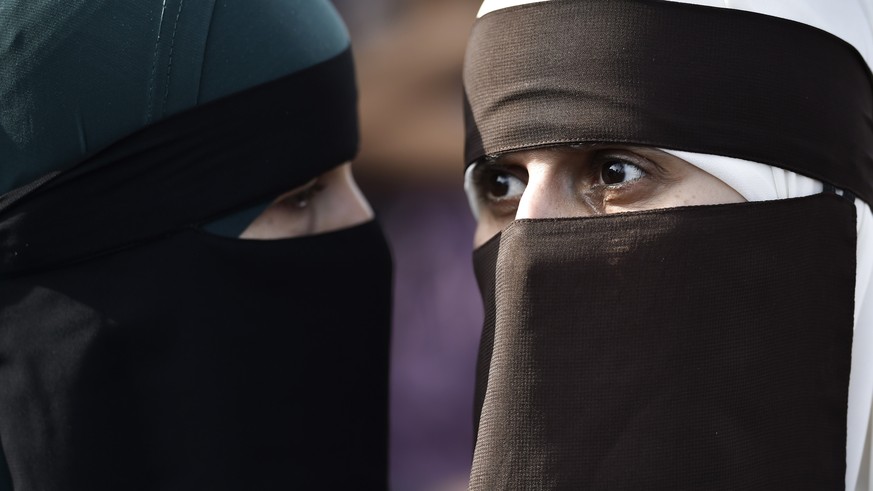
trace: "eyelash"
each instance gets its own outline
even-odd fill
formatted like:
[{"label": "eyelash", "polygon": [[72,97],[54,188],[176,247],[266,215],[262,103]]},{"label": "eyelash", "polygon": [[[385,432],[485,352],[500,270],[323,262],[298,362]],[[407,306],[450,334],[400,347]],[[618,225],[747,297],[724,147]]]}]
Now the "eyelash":
[{"label": "eyelash", "polygon": [[[473,179],[474,183],[477,187],[481,187],[487,177],[490,177],[496,174],[509,175],[527,184],[526,170],[517,171],[512,167],[494,163],[493,160],[483,160],[475,164],[475,169],[473,173]],[[645,162],[641,162],[637,159],[632,159],[624,155],[599,155],[592,159],[591,168],[591,174],[600,177],[605,165],[618,162],[633,166],[641,171],[644,176],[652,174],[652,167],[656,165],[645,159]]]},{"label": "eyelash", "polygon": [[625,182],[613,183],[597,182],[596,186],[604,186],[613,189],[618,189],[629,185],[652,174],[651,169],[651,164],[639,162],[637,159],[632,159],[622,155],[619,156],[607,154],[597,159],[592,169],[592,176],[599,181],[604,181],[604,173],[607,169],[607,165],[619,163],[631,166],[639,170],[640,176]]},{"label": "eyelash", "polygon": [[479,200],[483,202],[502,201],[500,198],[488,198],[488,192],[483,191],[489,183],[488,180],[498,176],[508,176],[518,180],[527,186],[527,177],[525,172],[523,177],[518,175],[519,171],[514,171],[507,167],[489,162],[482,162],[477,163],[472,175],[474,187],[477,191],[477,196]]},{"label": "eyelash", "polygon": [[291,204],[297,208],[306,208],[313,197],[325,189],[325,185],[320,180],[316,179],[304,188],[297,192],[284,198],[282,201]]}]

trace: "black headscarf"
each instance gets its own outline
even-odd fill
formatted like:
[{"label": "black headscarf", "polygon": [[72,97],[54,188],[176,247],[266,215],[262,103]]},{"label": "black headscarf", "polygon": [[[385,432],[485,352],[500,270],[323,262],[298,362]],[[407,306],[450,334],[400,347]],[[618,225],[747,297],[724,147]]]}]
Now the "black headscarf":
[{"label": "black headscarf", "polygon": [[504,152],[580,142],[625,143],[722,155],[776,165],[829,183],[824,194],[782,201],[678,208],[596,217],[517,221],[476,251],[474,258],[486,312],[479,363],[476,413],[478,432],[470,489],[843,489],[846,469],[846,414],[852,342],[856,234],[853,192],[870,202],[873,109],[869,69],[855,50],[840,39],[805,25],[752,13],[655,1],[557,0],[501,9],[480,18],[473,30],[465,68],[467,104],[467,164]]},{"label": "black headscarf", "polygon": [[[372,222],[319,236],[271,241],[246,241],[207,234],[200,226],[271,199],[354,157],[357,147],[356,89],[348,37],[328,2],[264,2],[81,2],[57,7],[53,2],[27,2],[5,6],[1,69],[16,76],[0,88],[4,116],[35,124],[30,128],[8,125],[0,151],[13,164],[3,182],[14,188],[0,198],[0,436],[15,489],[195,489],[386,488],[387,473],[387,359],[391,276],[390,256],[378,226]],[[101,62],[83,63],[89,53]],[[39,147],[55,138],[57,147]]]}]

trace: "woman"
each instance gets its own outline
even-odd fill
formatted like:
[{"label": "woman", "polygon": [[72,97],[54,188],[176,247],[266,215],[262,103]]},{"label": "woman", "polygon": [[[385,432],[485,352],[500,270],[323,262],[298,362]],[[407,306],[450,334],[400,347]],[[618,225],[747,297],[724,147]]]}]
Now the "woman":
[{"label": "woman", "polygon": [[870,331],[873,326],[873,229],[869,203],[873,200],[873,99],[868,64],[873,54],[870,3],[683,2],[555,0],[551,1],[485,1],[471,38],[465,68],[467,107],[467,188],[479,220],[474,259],[486,309],[477,388],[478,434],[470,489],[869,489]]},{"label": "woman", "polygon": [[387,451],[387,362],[391,256],[369,207],[354,184],[348,163],[357,151],[356,91],[348,34],[327,0],[196,2],[154,0],[131,2],[84,1],[65,6],[47,1],[6,3],[0,16],[0,162],[0,257],[0,438],[14,489],[198,489],[385,488]]}]

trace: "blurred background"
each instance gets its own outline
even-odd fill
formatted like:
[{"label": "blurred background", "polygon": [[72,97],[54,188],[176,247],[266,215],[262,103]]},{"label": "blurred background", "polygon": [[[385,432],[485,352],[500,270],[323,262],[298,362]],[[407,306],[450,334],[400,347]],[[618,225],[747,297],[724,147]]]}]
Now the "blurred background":
[{"label": "blurred background", "polygon": [[392,491],[453,491],[466,489],[472,460],[472,403],[476,356],[482,316],[481,302],[472,271],[472,237],[474,225],[463,191],[463,137],[461,69],[466,42],[481,0],[332,0],[350,28],[356,60],[360,98],[362,148],[354,168],[358,180],[384,226],[393,251],[395,266],[395,295],[391,387],[390,483]]}]

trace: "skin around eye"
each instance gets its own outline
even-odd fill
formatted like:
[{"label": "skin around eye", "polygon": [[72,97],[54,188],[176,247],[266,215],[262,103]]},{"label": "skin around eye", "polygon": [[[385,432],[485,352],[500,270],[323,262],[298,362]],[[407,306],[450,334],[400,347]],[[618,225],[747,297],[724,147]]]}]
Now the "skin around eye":
[{"label": "skin around eye", "polygon": [[601,183],[605,185],[611,185],[620,184],[640,179],[646,176],[645,171],[633,163],[619,160],[612,160],[605,163],[601,170]]},{"label": "skin around eye", "polygon": [[717,178],[674,156],[655,148],[613,144],[580,144],[519,151],[509,153],[478,163],[471,173],[476,201],[479,205],[475,244],[481,245],[516,219],[578,217],[681,206],[744,202],[742,196]]},{"label": "skin around eye", "polygon": [[518,198],[522,195],[526,184],[522,181],[510,173],[493,170],[489,172],[486,172],[482,179],[483,196],[490,201],[495,201]]},{"label": "skin around eye", "polygon": [[516,168],[512,169],[486,162],[477,163],[473,171],[473,188],[481,208],[487,209],[489,213],[502,215],[514,214],[527,185],[527,177],[523,170]]},{"label": "skin around eye", "polygon": [[373,215],[372,210],[355,183],[349,164],[343,164],[280,196],[259,216],[250,225],[239,237],[243,239],[283,239],[323,233],[353,226],[372,219]]},{"label": "skin around eye", "polygon": [[662,152],[651,152],[644,148],[600,148],[592,145],[588,150],[588,154],[581,158],[582,167],[588,169],[589,175],[580,179],[579,194],[588,205],[593,214],[614,213],[648,208],[653,200],[655,200],[681,176],[681,165],[668,160],[669,155]]},{"label": "skin around eye", "polygon": [[275,203],[298,208],[305,208],[313,198],[325,189],[325,184],[318,179],[320,178],[316,178],[301,186],[279,197]]},{"label": "skin around eye", "polygon": [[298,209],[302,209],[308,207],[311,201],[320,193],[325,190],[326,185],[319,177],[312,180],[303,186],[281,196],[274,202],[276,205],[289,207]]}]

